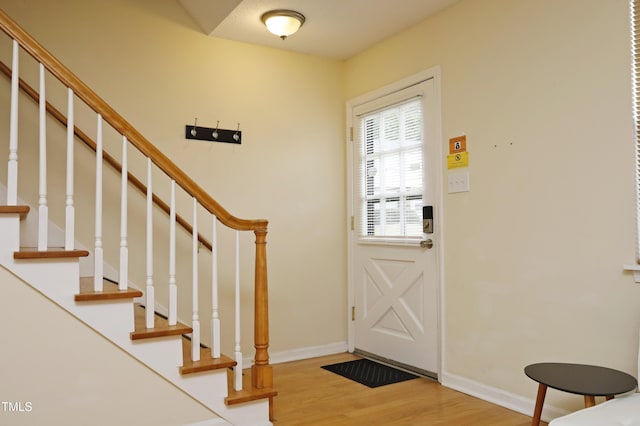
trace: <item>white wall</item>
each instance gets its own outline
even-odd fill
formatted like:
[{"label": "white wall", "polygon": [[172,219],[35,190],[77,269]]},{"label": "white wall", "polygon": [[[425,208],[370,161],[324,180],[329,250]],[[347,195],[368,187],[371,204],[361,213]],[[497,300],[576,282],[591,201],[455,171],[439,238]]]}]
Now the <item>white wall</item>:
[{"label": "white wall", "polygon": [[[606,365],[636,374],[637,331],[640,326],[640,288],[621,267],[634,260],[634,170],[630,86],[629,20],[627,0],[466,0],[349,60],[345,72],[346,98],[351,98],[438,64],[442,71],[443,153],[448,151],[447,139],[466,133],[470,162],[471,193],[445,195],[445,372],[531,399],[535,398],[536,384],[523,375],[523,366],[539,361],[572,361]],[[548,403],[565,408],[582,406],[581,398],[549,391]]]},{"label": "white wall", "polygon": [[19,402],[23,411],[10,411],[8,404],[0,404],[0,424],[22,425],[49,424],[81,425],[148,424],[172,426],[215,418],[214,414],[77,320],[0,266],[0,279],[2,283],[2,296],[0,300],[0,320],[3,324],[0,378],[2,385],[0,400],[14,405]]}]

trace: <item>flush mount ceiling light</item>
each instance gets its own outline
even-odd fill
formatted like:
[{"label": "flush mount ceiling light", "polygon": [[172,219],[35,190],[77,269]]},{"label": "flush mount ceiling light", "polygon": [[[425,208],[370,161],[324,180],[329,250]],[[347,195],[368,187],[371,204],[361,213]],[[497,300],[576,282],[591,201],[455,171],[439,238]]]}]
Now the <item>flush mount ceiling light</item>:
[{"label": "flush mount ceiling light", "polygon": [[273,10],[262,15],[261,19],[269,31],[284,40],[289,36],[294,33],[302,26],[305,21],[305,17],[301,13],[290,10]]}]

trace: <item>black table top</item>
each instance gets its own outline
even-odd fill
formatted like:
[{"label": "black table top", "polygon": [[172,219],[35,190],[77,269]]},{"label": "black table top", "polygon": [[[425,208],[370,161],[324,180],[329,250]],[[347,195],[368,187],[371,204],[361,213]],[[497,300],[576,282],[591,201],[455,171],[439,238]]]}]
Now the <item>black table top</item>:
[{"label": "black table top", "polygon": [[527,366],[524,370],[526,375],[536,381],[549,387],[571,393],[590,396],[604,396],[621,394],[634,390],[637,386],[637,380],[632,376],[624,372],[609,368],[590,365],[566,363],[539,363]]}]

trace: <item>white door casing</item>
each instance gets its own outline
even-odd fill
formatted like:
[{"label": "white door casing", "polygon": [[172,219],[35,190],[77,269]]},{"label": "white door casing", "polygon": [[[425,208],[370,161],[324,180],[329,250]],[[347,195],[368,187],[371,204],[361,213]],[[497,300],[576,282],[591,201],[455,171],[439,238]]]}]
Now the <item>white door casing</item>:
[{"label": "white door casing", "polygon": [[[349,349],[364,352],[438,377],[441,370],[441,328],[443,324],[440,298],[442,293],[441,266],[443,258],[442,241],[441,146],[439,83],[439,68],[434,68],[353,100],[347,103],[347,118],[350,140],[347,156],[349,160],[348,181],[348,213],[351,224],[348,237],[349,249]],[[434,214],[434,233],[409,238],[370,238],[363,235],[357,222],[361,219],[358,183],[360,166],[359,139],[359,116],[366,112],[420,96],[422,100],[424,122],[423,129],[423,204],[433,206]],[[420,240],[432,240],[433,248],[421,247]]]}]

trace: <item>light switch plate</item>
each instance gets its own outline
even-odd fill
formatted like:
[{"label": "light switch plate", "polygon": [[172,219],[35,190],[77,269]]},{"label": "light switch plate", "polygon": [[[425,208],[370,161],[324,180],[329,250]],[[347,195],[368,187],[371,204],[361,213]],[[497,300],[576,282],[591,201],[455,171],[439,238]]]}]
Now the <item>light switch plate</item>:
[{"label": "light switch plate", "polygon": [[470,191],[469,176],[469,170],[459,170],[454,172],[449,172],[448,179],[448,193],[455,193],[466,192]]}]

